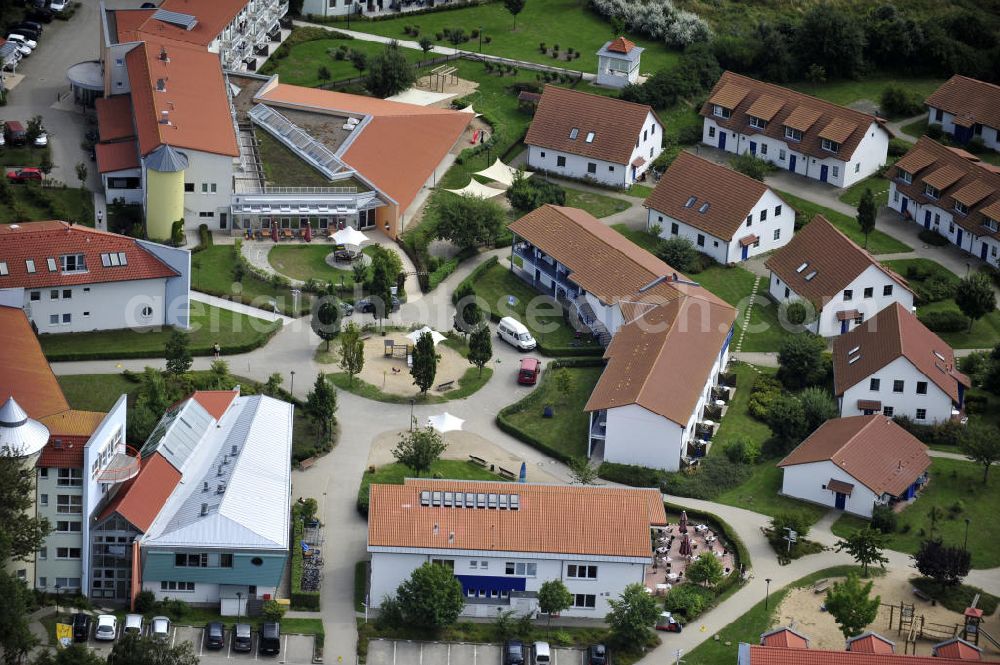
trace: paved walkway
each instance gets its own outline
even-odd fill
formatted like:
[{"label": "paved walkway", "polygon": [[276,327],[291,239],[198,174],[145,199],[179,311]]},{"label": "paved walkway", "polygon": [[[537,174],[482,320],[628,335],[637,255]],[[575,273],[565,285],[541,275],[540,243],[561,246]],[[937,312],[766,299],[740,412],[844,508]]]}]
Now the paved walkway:
[{"label": "paved walkway", "polygon": [[886,127],[898,138],[909,143],[916,143],[917,138],[903,132],[902,127],[926,118],[928,114],[924,113],[917,116],[885,123]]},{"label": "paved walkway", "polygon": [[211,306],[270,321],[280,321],[284,324],[288,324],[294,320],[293,318],[247,305],[211,295],[195,291],[191,291],[191,299]]}]

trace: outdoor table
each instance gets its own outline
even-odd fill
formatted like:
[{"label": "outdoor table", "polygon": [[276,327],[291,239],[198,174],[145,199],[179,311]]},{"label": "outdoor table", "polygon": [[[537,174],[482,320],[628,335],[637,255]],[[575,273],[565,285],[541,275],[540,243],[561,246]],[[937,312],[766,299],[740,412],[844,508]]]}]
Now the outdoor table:
[{"label": "outdoor table", "polygon": [[700,524],[696,526],[695,525],[695,530],[698,532],[708,531],[708,526],[704,524]]},{"label": "outdoor table", "polygon": [[667,547],[658,547],[656,550],[657,552],[662,554],[667,552],[669,551]]},{"label": "outdoor table", "polygon": [[674,581],[678,580],[678,575],[674,573],[668,573],[666,576],[667,579],[673,582]]}]

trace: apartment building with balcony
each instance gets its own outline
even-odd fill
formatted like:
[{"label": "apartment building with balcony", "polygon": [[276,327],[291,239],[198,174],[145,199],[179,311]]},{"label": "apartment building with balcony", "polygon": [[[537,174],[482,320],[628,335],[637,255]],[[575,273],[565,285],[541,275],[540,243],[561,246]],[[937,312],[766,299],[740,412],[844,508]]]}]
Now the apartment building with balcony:
[{"label": "apartment building with balcony", "polygon": [[604,460],[678,471],[683,461],[702,455],[712,427],[705,427],[705,410],[720,396],[719,376],[727,366],[735,313],[731,306],[580,209],[546,205],[519,219],[508,227],[514,235],[512,250],[512,271],[539,291],[561,303],[578,329],[590,331],[606,348],[607,365],[585,408],[591,419],[587,456],[599,455]]}]

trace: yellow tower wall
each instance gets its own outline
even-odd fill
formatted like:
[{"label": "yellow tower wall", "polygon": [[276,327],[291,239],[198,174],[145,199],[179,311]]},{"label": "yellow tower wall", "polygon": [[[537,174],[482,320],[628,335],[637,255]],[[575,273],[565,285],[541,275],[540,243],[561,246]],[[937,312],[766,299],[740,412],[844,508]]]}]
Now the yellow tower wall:
[{"label": "yellow tower wall", "polygon": [[150,239],[159,240],[166,240],[170,238],[172,223],[184,217],[184,171],[172,172],[160,172],[149,169],[146,172],[146,215],[147,235]]}]

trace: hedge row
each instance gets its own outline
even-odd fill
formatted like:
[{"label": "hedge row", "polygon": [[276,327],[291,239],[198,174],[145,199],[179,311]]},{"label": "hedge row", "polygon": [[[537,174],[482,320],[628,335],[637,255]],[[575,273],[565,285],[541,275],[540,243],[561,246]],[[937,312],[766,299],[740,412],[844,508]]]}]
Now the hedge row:
[{"label": "hedge row", "polygon": [[[103,351],[77,351],[47,352],[46,357],[49,362],[57,362],[89,360],[151,358],[156,356],[147,350],[111,349]],[[220,344],[222,355],[233,355],[247,353],[263,346],[277,333],[281,326],[275,326],[262,337],[256,341],[239,344],[225,343]],[[206,356],[213,355],[214,351],[212,347],[190,347],[191,356]]]},{"label": "hedge row", "polygon": [[301,545],[304,531],[304,527],[300,512],[299,504],[294,504],[292,510],[292,526],[290,599],[291,609],[303,611],[320,611],[320,592],[302,591],[301,584],[303,569],[303,553]]}]

